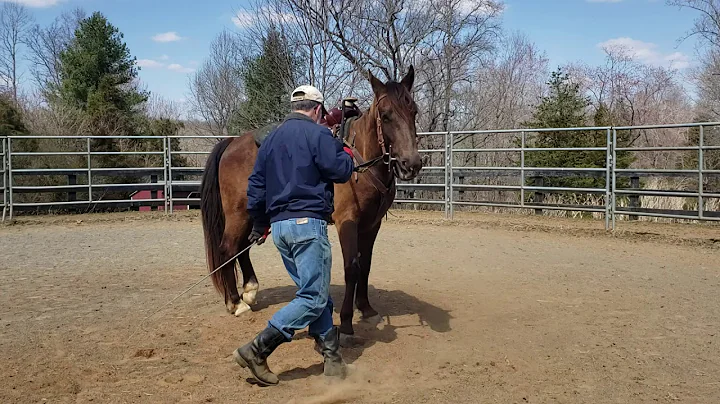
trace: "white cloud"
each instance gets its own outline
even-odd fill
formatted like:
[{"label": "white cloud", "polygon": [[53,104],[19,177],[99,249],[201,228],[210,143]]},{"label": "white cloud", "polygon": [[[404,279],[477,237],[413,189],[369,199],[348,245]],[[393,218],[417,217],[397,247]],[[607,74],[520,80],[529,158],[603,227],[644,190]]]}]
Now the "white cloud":
[{"label": "white cloud", "polygon": [[137,65],[141,67],[148,68],[160,68],[164,67],[164,64],[154,60],[148,59],[139,59],[141,60],[137,60]]},{"label": "white cloud", "polygon": [[56,5],[60,3],[60,0],[0,0],[0,3],[5,2],[13,2],[32,8],[42,8],[51,7]]},{"label": "white cloud", "polygon": [[657,44],[637,40],[627,37],[618,37],[598,44],[598,47],[610,50],[626,52],[627,55],[643,63],[653,66],[661,66],[676,69],[684,69],[690,66],[690,60],[688,56],[680,52],[676,52],[669,54],[665,54],[658,50]]},{"label": "white cloud", "polygon": [[164,55],[160,56],[159,60],[161,60],[165,61],[169,60],[169,56],[167,55]]},{"label": "white cloud", "polygon": [[676,52],[669,55],[665,56],[665,60],[669,62],[671,68],[678,69],[684,69],[690,67],[690,60],[689,56],[684,54],[680,52]]},{"label": "white cloud", "polygon": [[181,73],[190,73],[194,71],[194,69],[186,67],[181,66],[183,65],[177,64],[170,64],[167,68],[172,71],[178,72]]},{"label": "white cloud", "polygon": [[160,42],[172,42],[179,41],[184,38],[179,36],[176,32],[167,32],[165,33],[161,33],[156,35],[152,37],[153,41]]}]

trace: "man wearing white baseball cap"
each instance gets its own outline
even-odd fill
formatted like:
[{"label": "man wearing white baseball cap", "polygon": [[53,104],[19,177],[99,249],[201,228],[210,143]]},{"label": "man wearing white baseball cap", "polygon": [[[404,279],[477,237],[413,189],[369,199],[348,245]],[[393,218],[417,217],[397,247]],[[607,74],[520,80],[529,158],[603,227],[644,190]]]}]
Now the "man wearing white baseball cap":
[{"label": "man wearing white baseball cap", "polygon": [[291,106],[293,102],[308,101],[313,101],[319,103],[321,108],[320,112],[316,118],[316,122],[319,122],[320,118],[327,114],[324,104],[324,98],[320,91],[316,87],[309,85],[304,85],[297,88],[292,92],[291,99]]},{"label": "man wearing white baseball cap", "polygon": [[262,385],[277,385],[280,379],[269,369],[266,359],[281,343],[290,342],[295,332],[309,326],[309,334],[316,340],[316,349],[324,356],[324,375],[334,377],[343,377],[347,369],[339,351],[339,332],[332,319],[333,304],[329,294],[331,271],[331,247],[328,239],[327,224],[333,212],[334,183],[348,182],[355,166],[350,152],[331,133],[329,129],[317,124],[325,112],[323,96],[316,87],[305,85],[294,90],[290,97],[292,111],[280,126],[271,132],[260,147],[253,172],[249,178],[247,208],[253,219],[253,228],[249,241],[262,244],[269,228],[289,275],[298,288],[294,299],[274,314],[266,328],[251,341],[234,352],[235,361],[241,366],[249,369]]}]

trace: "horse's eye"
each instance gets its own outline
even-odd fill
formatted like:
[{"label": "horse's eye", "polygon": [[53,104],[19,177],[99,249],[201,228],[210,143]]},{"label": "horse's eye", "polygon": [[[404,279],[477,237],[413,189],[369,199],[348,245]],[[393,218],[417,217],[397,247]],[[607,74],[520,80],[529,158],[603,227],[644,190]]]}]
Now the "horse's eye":
[{"label": "horse's eye", "polygon": [[384,113],[383,112],[381,116],[384,123],[387,123],[391,122],[391,114],[388,112]]}]

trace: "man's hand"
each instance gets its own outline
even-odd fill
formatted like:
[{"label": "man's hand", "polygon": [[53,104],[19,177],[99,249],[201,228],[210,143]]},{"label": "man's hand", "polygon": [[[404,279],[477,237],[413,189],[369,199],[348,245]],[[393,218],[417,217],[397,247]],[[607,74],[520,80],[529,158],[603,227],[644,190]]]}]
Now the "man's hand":
[{"label": "man's hand", "polygon": [[260,225],[254,225],[250,235],[248,238],[251,244],[255,243],[259,245],[263,244],[267,238],[270,232],[270,228]]},{"label": "man's hand", "polygon": [[354,159],[354,155],[352,151],[349,147],[345,146],[343,148],[346,153],[350,155],[350,157]]}]

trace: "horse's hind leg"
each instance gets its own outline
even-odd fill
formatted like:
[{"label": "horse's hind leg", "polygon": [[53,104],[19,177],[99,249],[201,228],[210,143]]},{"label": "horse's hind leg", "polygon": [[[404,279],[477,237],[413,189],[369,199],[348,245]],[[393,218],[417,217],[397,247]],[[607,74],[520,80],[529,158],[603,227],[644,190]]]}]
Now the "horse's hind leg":
[{"label": "horse's hind leg", "polygon": [[[241,245],[248,245],[247,241],[246,228],[249,222],[240,214],[234,213],[230,215],[226,215],[226,222],[221,245],[222,258],[224,262],[229,259],[239,252]],[[249,304],[242,300],[237,288],[237,279],[235,269],[235,259],[222,268],[225,292],[225,298],[228,311],[236,316],[238,316],[250,310]]]},{"label": "horse's hind leg", "polygon": [[360,234],[358,245],[360,270],[357,283],[356,296],[356,302],[357,308],[362,312],[362,319],[372,322],[379,322],[379,316],[377,311],[372,308],[369,302],[368,292],[369,286],[369,277],[371,266],[372,256],[374,244],[380,228],[380,224],[377,227],[366,233]]},{"label": "horse's hind leg", "polygon": [[[255,272],[250,259],[249,250],[244,253],[237,259],[243,275],[243,291],[242,300],[249,305],[254,305],[256,302],[259,285]],[[246,248],[250,245],[246,237],[242,237],[241,250]]]}]

